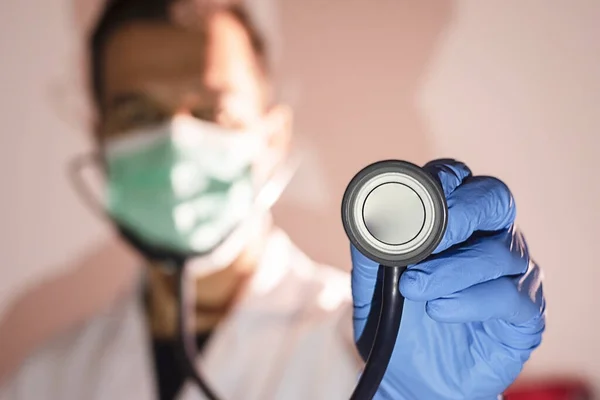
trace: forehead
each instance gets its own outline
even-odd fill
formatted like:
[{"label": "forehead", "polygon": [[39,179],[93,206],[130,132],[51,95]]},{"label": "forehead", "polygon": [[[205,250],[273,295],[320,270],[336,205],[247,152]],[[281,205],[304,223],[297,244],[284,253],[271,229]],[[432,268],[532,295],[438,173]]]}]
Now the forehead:
[{"label": "forehead", "polygon": [[251,45],[249,36],[242,25],[227,13],[217,13],[206,19],[203,29],[188,29],[164,22],[132,22],[116,31],[106,45],[103,67],[104,101],[124,92],[147,91],[164,91],[179,92],[183,90],[233,91],[254,92],[259,89],[259,67]]}]

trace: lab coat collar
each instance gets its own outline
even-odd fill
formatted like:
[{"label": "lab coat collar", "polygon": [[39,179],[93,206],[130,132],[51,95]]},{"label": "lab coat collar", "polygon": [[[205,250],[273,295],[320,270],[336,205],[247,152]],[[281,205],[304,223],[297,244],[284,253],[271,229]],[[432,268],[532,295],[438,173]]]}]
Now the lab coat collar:
[{"label": "lab coat collar", "polygon": [[[303,310],[303,299],[310,295],[311,285],[310,279],[315,267],[307,257],[295,247],[285,233],[275,228],[268,237],[264,252],[255,272],[227,317],[213,332],[202,353],[197,359],[196,366],[205,377],[210,386],[226,398],[238,398],[234,392],[239,382],[234,385],[231,380],[239,374],[238,368],[249,363],[244,357],[257,354],[246,350],[250,348],[262,348],[267,341],[270,349],[256,350],[263,353],[261,358],[252,360],[256,368],[274,369],[272,373],[257,374],[251,382],[246,382],[245,386],[251,391],[269,385],[260,380],[276,374],[280,359],[285,351],[285,343],[281,341],[293,334],[290,330],[289,318],[297,317]],[[180,395],[180,400],[197,399],[197,388],[192,389],[188,388]],[[229,357],[236,353],[239,359],[234,360]],[[273,350],[282,347],[279,351]]]},{"label": "lab coat collar", "polygon": [[[309,258],[296,248],[286,234],[278,228],[273,228],[268,236],[266,244],[255,271],[243,290],[231,311],[231,315],[243,313],[258,313],[262,315],[288,315],[302,307],[300,292],[304,286],[298,282],[307,281],[316,268]],[[284,285],[292,275],[294,279],[294,285]],[[277,298],[277,302],[272,301]]]}]

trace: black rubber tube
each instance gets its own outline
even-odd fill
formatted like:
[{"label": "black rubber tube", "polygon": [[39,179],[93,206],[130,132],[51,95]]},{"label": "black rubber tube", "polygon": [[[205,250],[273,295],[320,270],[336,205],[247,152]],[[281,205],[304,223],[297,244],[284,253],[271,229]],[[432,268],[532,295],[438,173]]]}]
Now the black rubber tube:
[{"label": "black rubber tube", "polygon": [[217,396],[206,382],[203,377],[199,372],[194,363],[196,352],[194,341],[188,341],[186,334],[189,330],[186,324],[186,286],[185,267],[176,268],[177,274],[177,296],[178,304],[177,321],[178,343],[177,347],[178,351],[178,357],[186,376],[190,378],[197,384],[208,400],[218,400]]},{"label": "black rubber tube", "polygon": [[[358,344],[360,354],[364,357],[367,344],[371,344],[364,370],[350,400],[371,400],[375,395],[384,376],[391,357],[399,330],[405,298],[401,294],[399,288],[400,277],[407,267],[388,267],[380,265],[378,272],[378,281],[375,288],[371,309],[365,327]],[[379,312],[375,311],[379,305]]]}]

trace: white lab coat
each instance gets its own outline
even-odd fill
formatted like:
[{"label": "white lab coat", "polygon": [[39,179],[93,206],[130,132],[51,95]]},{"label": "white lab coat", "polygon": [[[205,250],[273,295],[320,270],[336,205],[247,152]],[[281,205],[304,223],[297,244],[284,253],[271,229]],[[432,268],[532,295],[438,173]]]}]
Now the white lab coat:
[{"label": "white lab coat", "polygon": [[[212,386],[223,399],[265,400],[270,399],[302,400],[311,399],[347,399],[355,385],[362,363],[355,349],[352,336],[350,279],[347,274],[332,268],[315,264],[299,251],[281,231],[275,231],[269,239],[266,250],[257,271],[239,302],[228,317],[214,332],[197,364]],[[156,384],[149,337],[139,292],[134,292],[104,313],[57,339],[27,359],[20,369],[0,390],[0,400],[55,400],[156,399]],[[195,400],[205,398],[189,380],[179,393],[178,400]]]}]

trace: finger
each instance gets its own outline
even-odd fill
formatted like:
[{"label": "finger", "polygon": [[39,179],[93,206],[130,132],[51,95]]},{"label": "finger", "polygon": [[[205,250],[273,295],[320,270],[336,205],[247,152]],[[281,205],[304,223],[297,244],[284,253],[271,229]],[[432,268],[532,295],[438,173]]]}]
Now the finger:
[{"label": "finger", "polygon": [[400,282],[401,293],[408,299],[415,301],[428,301],[447,296],[466,289],[472,286],[505,276],[511,276],[523,274],[527,269],[529,257],[520,234],[514,229],[510,229],[493,236],[485,237],[479,237],[469,241],[466,245],[455,249],[451,249],[409,268],[403,275]]},{"label": "finger", "polygon": [[435,178],[436,178],[441,185],[445,195],[447,198],[467,177],[471,176],[471,171],[464,163],[451,159],[438,159],[428,163],[422,168],[426,171]]},{"label": "finger", "polygon": [[471,322],[481,322],[496,319],[500,319],[515,325],[523,324],[535,319],[541,315],[540,306],[530,297],[530,293],[518,285],[514,278],[503,277],[498,279],[480,284],[446,297],[427,302],[426,311],[431,318],[440,322],[460,323]]},{"label": "finger", "polygon": [[542,275],[541,270],[535,262],[531,261],[527,272],[520,277],[516,283],[516,287],[523,293],[527,293],[529,298],[537,311],[534,317],[524,323],[510,323],[501,319],[497,319],[487,322],[485,326],[486,333],[499,342],[514,349],[532,350],[539,346],[541,342],[542,335],[545,330],[545,302],[543,294],[542,279]]},{"label": "finger", "polygon": [[434,253],[439,253],[454,245],[464,242],[476,231],[497,231],[506,229],[513,224],[516,216],[516,209],[511,192],[503,182],[495,178],[482,176],[468,179],[448,196],[447,200],[448,208],[448,224],[443,238]]}]

